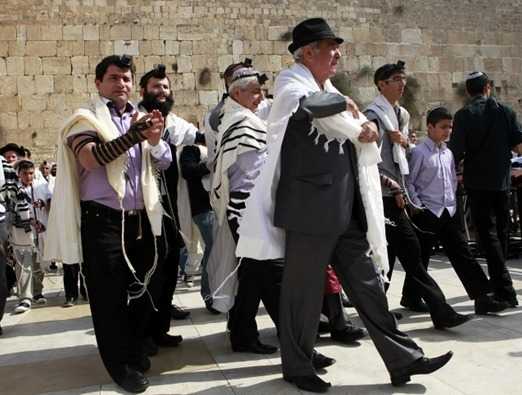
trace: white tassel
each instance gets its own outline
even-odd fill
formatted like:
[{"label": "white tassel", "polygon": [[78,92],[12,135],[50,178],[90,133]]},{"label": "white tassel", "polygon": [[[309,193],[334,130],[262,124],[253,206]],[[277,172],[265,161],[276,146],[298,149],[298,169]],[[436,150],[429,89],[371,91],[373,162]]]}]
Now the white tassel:
[{"label": "white tassel", "polygon": [[325,151],[325,152],[329,152],[329,144],[331,141],[332,140],[328,140],[324,143],[323,147]]},{"label": "white tassel", "polygon": [[316,138],[314,140],[314,144],[316,145],[320,144],[319,143],[320,134],[317,134]]}]

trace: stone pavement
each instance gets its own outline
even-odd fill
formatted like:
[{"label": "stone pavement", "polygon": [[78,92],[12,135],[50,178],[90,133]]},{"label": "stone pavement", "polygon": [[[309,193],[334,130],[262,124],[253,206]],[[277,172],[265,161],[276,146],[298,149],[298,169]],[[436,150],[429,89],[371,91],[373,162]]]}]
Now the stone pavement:
[{"label": "stone pavement", "polygon": [[[497,316],[479,317],[459,328],[445,331],[434,330],[427,314],[408,313],[398,307],[404,274],[397,269],[389,293],[390,307],[405,314],[399,327],[420,343],[427,355],[434,356],[453,349],[455,356],[446,367],[429,376],[415,376],[410,384],[399,388],[392,387],[382,362],[370,340],[366,338],[356,345],[348,347],[334,344],[325,335],[318,343],[318,349],[324,354],[336,358],[338,362],[322,377],[334,385],[329,394],[522,394],[522,309],[512,309]],[[126,393],[113,384],[105,371],[97,352],[88,304],[82,304],[66,309],[61,307],[63,300],[62,280],[60,275],[50,274],[45,282],[49,303],[22,315],[10,315],[15,302],[11,298],[2,324],[5,333],[0,339],[0,394],[13,395],[51,394],[56,395],[88,394],[105,395]],[[184,341],[178,348],[170,350],[163,349],[152,361],[152,368],[148,375],[152,384],[146,394],[164,395],[183,394],[294,394],[302,393],[281,379],[279,353],[269,357],[231,352],[225,330],[225,315],[211,316],[204,308],[197,287],[190,288],[180,287],[175,297],[175,302],[191,311],[190,319],[172,322],[171,332],[183,335]],[[431,272],[444,290],[449,301],[460,313],[473,313],[473,308],[454,272],[441,256],[432,261]],[[258,319],[262,339],[269,343],[277,344],[275,331],[265,311],[261,308]],[[522,296],[522,259],[509,262],[517,293]],[[359,322],[354,309],[346,309],[354,321]]]}]

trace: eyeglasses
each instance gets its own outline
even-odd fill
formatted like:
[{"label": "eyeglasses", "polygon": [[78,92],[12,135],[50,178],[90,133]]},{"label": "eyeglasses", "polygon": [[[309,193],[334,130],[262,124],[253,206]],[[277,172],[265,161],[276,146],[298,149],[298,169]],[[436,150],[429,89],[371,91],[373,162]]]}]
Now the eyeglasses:
[{"label": "eyeglasses", "polygon": [[405,76],[396,76],[390,79],[384,80],[384,82],[389,83],[394,83],[403,82],[405,85],[407,82],[407,77]]}]

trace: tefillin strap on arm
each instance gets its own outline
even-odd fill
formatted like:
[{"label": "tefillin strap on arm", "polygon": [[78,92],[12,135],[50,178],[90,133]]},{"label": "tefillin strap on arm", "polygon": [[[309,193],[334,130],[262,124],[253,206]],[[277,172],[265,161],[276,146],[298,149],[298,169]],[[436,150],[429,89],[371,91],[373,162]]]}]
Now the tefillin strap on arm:
[{"label": "tefillin strap on arm", "polygon": [[92,152],[97,162],[102,166],[104,166],[113,161],[136,144],[146,140],[147,137],[142,132],[151,126],[151,121],[148,119],[136,121],[130,128],[127,133],[113,140],[106,143],[97,143],[92,150]]}]

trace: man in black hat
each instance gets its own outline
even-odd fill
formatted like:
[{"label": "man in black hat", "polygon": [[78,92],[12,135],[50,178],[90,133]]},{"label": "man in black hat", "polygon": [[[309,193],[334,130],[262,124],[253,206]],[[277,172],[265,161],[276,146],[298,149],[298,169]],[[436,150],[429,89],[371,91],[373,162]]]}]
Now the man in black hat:
[{"label": "man in black hat", "polygon": [[511,182],[511,151],[522,152],[522,133],[514,111],[491,96],[492,82],[484,72],[472,72],[466,78],[466,91],[471,98],[471,102],[456,112],[449,147],[452,151],[457,165],[464,159],[464,183],[469,199],[473,223],[477,227],[479,242],[486,255],[491,286],[497,300],[506,303],[511,307],[517,306],[518,302],[511,277],[505,263],[507,258],[509,215],[509,202],[508,198]]},{"label": "man in black hat", "polygon": [[[297,63],[279,74],[274,85],[274,102],[269,119],[270,133],[275,139],[268,148],[268,158],[250,198],[257,203],[258,196],[266,201],[266,191],[275,191],[273,206],[265,210],[263,205],[255,209],[267,215],[258,218],[252,213],[245,213],[239,234],[245,241],[244,251],[251,251],[247,256],[257,259],[285,258],[280,309],[280,339],[284,379],[303,389],[315,392],[326,392],[331,385],[317,376],[316,371],[335,363],[332,358],[317,358],[314,349],[323,297],[325,269],[329,263],[333,266],[390,372],[392,384],[401,385],[409,381],[411,375],[431,373],[446,364],[452,356],[451,352],[434,359],[424,358],[422,350],[406,335],[398,330],[395,319],[389,311],[380,275],[375,266],[387,266],[382,211],[376,213],[367,208],[361,197],[376,204],[380,198],[377,164],[379,156],[375,142],[378,136],[376,128],[358,110],[353,101],[337,92],[328,79],[335,74],[340,55],[339,45],[344,41],[335,35],[323,18],[313,18],[298,24],[293,31],[293,41],[289,48]],[[366,190],[358,185],[367,181],[359,178],[359,153],[367,159],[361,163],[370,178],[378,180]],[[375,263],[368,256],[371,238]]]}]

